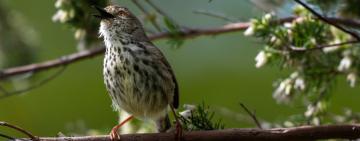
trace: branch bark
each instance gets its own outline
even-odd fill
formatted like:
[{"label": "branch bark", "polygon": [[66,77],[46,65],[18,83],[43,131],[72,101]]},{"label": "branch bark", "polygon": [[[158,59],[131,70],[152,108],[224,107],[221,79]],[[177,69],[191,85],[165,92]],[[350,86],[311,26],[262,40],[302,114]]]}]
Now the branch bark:
[{"label": "branch bark", "polygon": [[[0,79],[4,79],[15,75],[27,73],[32,72],[34,73],[53,68],[69,64],[85,59],[100,55],[105,51],[104,46],[96,47],[84,51],[78,52],[68,55],[63,56],[57,59],[21,66],[10,68],[4,69],[0,71]],[[240,22],[236,23],[232,23],[224,25],[219,27],[209,28],[188,28],[180,30],[180,36],[183,38],[192,38],[200,36],[206,36],[215,35],[244,30],[250,26],[251,22]],[[328,18],[330,21],[349,26],[355,28],[360,28],[360,21],[352,20],[348,19],[334,18]],[[150,40],[155,40],[167,38],[171,38],[172,34],[169,32],[163,32],[155,34],[149,36]],[[297,17],[287,17],[274,21],[274,24],[280,23],[289,22],[295,19]]]},{"label": "branch bark", "polygon": [[[201,131],[185,132],[183,136],[182,141],[226,141],[235,140],[258,141],[303,141],[325,139],[355,139],[360,138],[360,124],[355,124],[353,125],[336,125],[314,126],[307,126],[288,128],[261,129],[256,128],[230,129],[221,130],[205,131]],[[131,134],[121,135],[121,140],[124,141],[175,141],[175,133],[146,133],[144,134]],[[83,137],[46,137],[40,138],[40,141],[110,141],[109,136],[87,136]]]}]

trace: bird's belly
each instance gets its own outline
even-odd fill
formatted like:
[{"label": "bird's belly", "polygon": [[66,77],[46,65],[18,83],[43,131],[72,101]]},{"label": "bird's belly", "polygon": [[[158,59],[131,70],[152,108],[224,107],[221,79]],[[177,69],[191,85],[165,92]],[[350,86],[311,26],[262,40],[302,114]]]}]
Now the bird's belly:
[{"label": "bird's belly", "polygon": [[155,91],[151,89],[147,89],[146,85],[150,85],[145,81],[142,81],[143,77],[131,69],[132,67],[122,65],[112,65],[109,63],[105,64],[104,71],[104,78],[107,90],[111,97],[113,102],[113,107],[117,110],[122,109],[138,118],[145,119],[156,119],[160,117],[165,115],[167,110],[168,102],[160,91]]}]

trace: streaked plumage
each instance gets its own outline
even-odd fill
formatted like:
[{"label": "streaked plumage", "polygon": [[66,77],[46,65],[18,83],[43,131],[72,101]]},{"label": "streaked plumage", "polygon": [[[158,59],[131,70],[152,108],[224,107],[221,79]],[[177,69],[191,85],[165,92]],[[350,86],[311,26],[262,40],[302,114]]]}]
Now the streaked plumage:
[{"label": "streaked plumage", "polygon": [[[169,104],[176,108],[178,107],[178,86],[173,72],[169,64],[159,49],[153,45],[147,37],[139,20],[126,8],[117,6],[107,6],[104,11],[112,15],[104,15],[110,17],[102,19],[99,33],[104,39],[106,50],[104,61],[104,67],[103,71],[105,84],[113,102],[113,107],[117,110],[122,109],[140,119],[148,119],[164,121],[169,124],[167,115],[167,111]],[[161,125],[165,126],[158,130],[162,131],[169,127],[169,125]]]}]

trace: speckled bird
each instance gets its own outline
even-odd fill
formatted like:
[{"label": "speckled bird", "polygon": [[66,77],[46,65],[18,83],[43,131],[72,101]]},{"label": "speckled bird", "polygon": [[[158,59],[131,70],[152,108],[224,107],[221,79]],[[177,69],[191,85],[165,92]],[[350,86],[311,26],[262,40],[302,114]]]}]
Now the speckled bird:
[{"label": "speckled bird", "polygon": [[162,53],[149,39],[145,33],[141,23],[127,8],[118,6],[111,5],[103,9],[96,7],[100,14],[94,16],[101,19],[99,32],[101,37],[103,37],[106,48],[103,70],[104,79],[107,90],[112,100],[113,106],[116,110],[122,109],[133,115],[112,129],[111,134],[111,138],[121,138],[117,133],[118,128],[133,117],[143,120],[154,120],[156,121],[159,132],[165,132],[170,126],[170,122],[167,115],[169,106],[173,110],[179,106],[179,93],[177,81],[170,65]]}]

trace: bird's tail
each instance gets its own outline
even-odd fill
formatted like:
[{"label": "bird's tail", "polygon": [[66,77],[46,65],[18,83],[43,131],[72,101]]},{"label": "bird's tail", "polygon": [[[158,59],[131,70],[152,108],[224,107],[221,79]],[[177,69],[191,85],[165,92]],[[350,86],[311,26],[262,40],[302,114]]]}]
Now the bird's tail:
[{"label": "bird's tail", "polygon": [[171,125],[170,120],[168,114],[165,115],[165,116],[157,120],[156,123],[157,128],[158,132],[166,132],[169,128],[170,130]]}]

